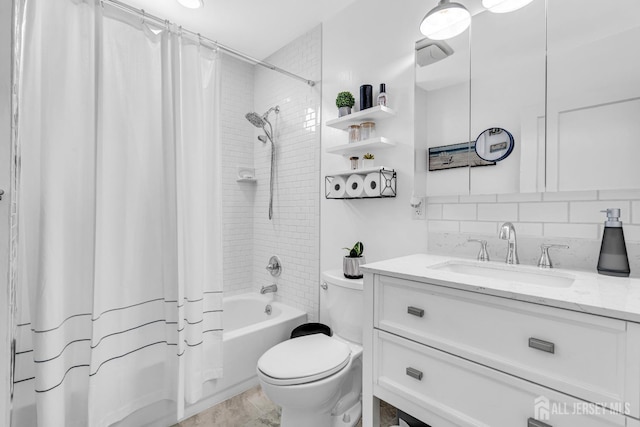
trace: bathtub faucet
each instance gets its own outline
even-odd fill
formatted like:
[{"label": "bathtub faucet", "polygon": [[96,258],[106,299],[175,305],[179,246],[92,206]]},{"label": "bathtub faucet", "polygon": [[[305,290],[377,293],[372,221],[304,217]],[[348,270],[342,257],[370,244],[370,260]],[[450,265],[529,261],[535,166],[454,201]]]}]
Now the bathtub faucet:
[{"label": "bathtub faucet", "polygon": [[271,284],[273,285],[263,286],[261,288],[260,293],[263,294],[269,293],[273,293],[277,292],[277,285],[275,284]]}]

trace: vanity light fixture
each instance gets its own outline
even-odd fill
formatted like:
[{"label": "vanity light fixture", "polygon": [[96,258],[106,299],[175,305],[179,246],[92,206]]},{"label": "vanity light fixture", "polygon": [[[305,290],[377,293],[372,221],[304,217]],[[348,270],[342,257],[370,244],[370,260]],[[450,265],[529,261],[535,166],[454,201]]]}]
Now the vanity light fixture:
[{"label": "vanity light fixture", "polygon": [[506,13],[514,11],[519,9],[527,5],[533,1],[531,0],[482,0],[483,7],[494,13]]},{"label": "vanity light fixture", "polygon": [[178,0],[179,3],[183,6],[187,8],[194,9],[196,9],[204,7],[204,3],[203,0]]},{"label": "vanity light fixture", "polygon": [[469,26],[471,21],[471,16],[469,12],[463,5],[447,0],[440,0],[437,6],[427,13],[420,25],[420,32],[432,40],[443,40],[451,38],[460,34],[466,30]]}]

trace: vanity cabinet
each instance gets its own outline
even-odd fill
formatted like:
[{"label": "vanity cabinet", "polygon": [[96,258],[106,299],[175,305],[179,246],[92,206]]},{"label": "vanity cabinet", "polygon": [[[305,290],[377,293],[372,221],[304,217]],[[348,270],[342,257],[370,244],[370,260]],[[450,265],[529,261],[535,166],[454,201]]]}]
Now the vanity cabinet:
[{"label": "vanity cabinet", "polygon": [[457,426],[524,427],[640,426],[640,324],[623,320],[578,312],[537,304],[436,285],[427,279],[419,281],[366,271],[365,276],[365,309],[371,310],[365,329],[364,415],[365,427],[378,425],[373,413],[376,399],[380,398],[435,427]]}]

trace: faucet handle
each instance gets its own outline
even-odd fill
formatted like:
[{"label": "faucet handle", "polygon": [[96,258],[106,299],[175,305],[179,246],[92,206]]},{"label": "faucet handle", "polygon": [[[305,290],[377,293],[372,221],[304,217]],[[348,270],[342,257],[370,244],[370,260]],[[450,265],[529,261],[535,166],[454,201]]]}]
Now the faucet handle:
[{"label": "faucet handle", "polygon": [[466,241],[471,242],[476,242],[480,243],[480,250],[477,256],[477,260],[485,262],[490,260],[489,257],[487,249],[487,242],[486,240],[476,239],[469,239]]},{"label": "faucet handle", "polygon": [[539,247],[541,248],[541,253],[540,258],[538,262],[538,268],[554,268],[549,254],[549,248],[560,248],[569,249],[569,245],[553,244],[543,244]]},{"label": "faucet handle", "polygon": [[265,267],[268,272],[274,277],[279,277],[282,271],[282,264],[278,256],[275,255],[270,257],[268,265]]}]

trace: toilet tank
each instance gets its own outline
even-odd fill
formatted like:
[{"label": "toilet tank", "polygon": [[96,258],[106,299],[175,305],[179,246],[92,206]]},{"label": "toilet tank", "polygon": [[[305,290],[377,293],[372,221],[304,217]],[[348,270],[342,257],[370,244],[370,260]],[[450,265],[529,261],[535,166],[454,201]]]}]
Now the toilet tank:
[{"label": "toilet tank", "polygon": [[330,270],[322,273],[320,295],[320,322],[329,325],[332,329],[334,333],[347,340],[362,345],[363,302],[363,279],[346,279],[343,274],[342,270]]}]

